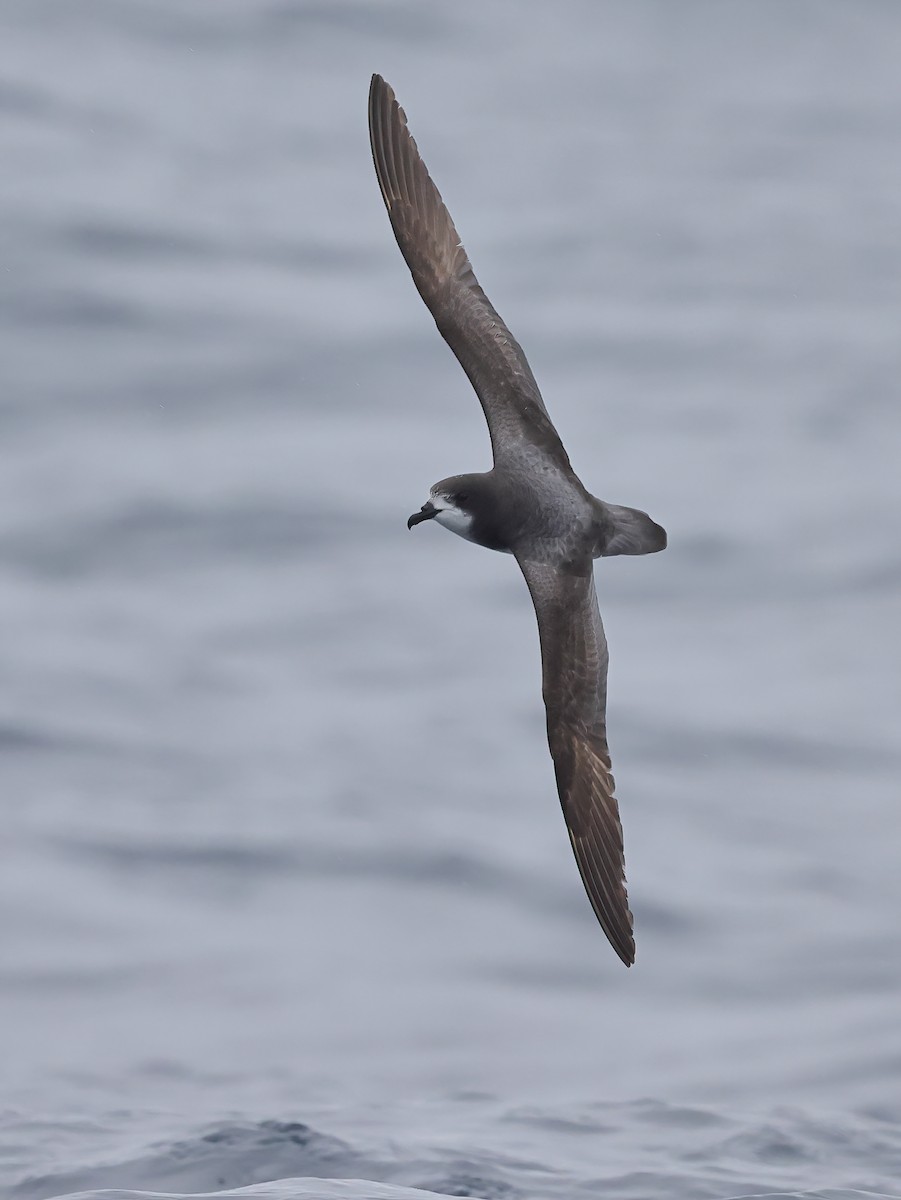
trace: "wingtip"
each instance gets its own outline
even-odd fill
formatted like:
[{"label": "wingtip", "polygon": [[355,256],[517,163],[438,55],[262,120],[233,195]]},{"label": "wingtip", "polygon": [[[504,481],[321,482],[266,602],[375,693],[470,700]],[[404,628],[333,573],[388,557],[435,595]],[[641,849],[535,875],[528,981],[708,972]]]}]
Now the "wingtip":
[{"label": "wingtip", "polygon": [[377,73],[372,73],[368,95],[368,103],[370,114],[372,113],[375,104],[381,87],[384,83],[383,78]]},{"label": "wingtip", "polygon": [[380,92],[384,85],[384,79],[377,73],[372,73],[368,95],[368,108],[371,122],[375,110]]},{"label": "wingtip", "polygon": [[[611,896],[605,880],[609,883],[610,877],[608,873],[598,868],[598,864],[590,850],[590,839],[577,837],[568,823],[568,832],[588,901],[603,932],[615,953],[627,968],[633,966],[635,959],[635,944],[633,928],[633,916],[628,904],[625,879],[619,870],[615,901],[611,901]],[[620,831],[619,854],[622,853]]]},{"label": "wingtip", "polygon": [[376,72],[372,74],[370,82],[369,96],[371,104],[378,97],[384,93],[389,102],[395,98],[394,92],[383,76]]},{"label": "wingtip", "polygon": [[630,926],[629,931],[612,929],[604,920],[600,922],[610,944],[616,954],[627,969],[633,966],[635,961],[635,942],[631,930],[631,912],[629,912]]},{"label": "wingtip", "polygon": [[596,907],[589,891],[589,898],[592,902],[594,913],[611,947],[626,968],[632,967],[635,962],[636,953],[634,936],[632,930],[632,915],[630,910],[626,909],[628,927],[624,927],[618,922],[611,922],[609,913]]},{"label": "wingtip", "polygon": [[[617,947],[617,952],[626,967],[629,968],[634,965],[636,954],[634,938],[630,933],[628,939],[625,943],[622,948]],[[631,911],[630,913],[630,924],[631,922]]]}]

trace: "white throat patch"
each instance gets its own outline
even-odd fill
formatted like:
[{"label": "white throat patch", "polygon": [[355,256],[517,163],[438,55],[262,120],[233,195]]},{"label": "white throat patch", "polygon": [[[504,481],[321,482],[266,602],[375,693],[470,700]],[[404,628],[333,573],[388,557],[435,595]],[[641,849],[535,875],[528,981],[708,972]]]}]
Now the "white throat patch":
[{"label": "white throat patch", "polygon": [[439,509],[434,520],[452,532],[466,539],[471,540],[472,515],[455,506],[447,497],[442,496],[432,497],[432,503]]}]

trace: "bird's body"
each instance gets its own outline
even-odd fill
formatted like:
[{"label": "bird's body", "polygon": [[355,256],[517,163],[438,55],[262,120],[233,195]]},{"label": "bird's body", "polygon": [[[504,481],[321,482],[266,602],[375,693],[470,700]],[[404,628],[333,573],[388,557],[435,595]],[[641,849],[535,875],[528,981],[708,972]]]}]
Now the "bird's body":
[{"label": "bird's body", "polygon": [[548,735],[562,808],[579,869],[594,911],[618,955],[629,966],[634,959],[632,920],[625,887],[622,835],[606,739],[607,648],[593,580],[593,559],[604,556],[651,553],[666,547],[666,532],[639,510],[608,504],[591,495],[578,479],[549,416],[523,352],[479,286],[449,214],[422,161],[391,88],[376,74],[370,88],[369,123],[375,169],[394,232],[419,292],[477,392],[488,423],[495,463],[491,471],[450,477],[432,486],[428,502],[407,521],[410,528],[430,518],[477,545],[514,555],[526,580],[538,617]]}]

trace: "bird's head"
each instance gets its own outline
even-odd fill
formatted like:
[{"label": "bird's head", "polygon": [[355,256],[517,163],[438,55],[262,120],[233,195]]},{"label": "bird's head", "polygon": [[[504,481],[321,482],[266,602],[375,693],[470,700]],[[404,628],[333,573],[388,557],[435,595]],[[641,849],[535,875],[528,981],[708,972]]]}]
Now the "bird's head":
[{"label": "bird's head", "polygon": [[433,519],[446,528],[465,538],[469,538],[481,491],[473,476],[456,476],[440,481],[431,488],[429,498],[419,511],[410,516],[407,523],[409,529],[422,522]]}]

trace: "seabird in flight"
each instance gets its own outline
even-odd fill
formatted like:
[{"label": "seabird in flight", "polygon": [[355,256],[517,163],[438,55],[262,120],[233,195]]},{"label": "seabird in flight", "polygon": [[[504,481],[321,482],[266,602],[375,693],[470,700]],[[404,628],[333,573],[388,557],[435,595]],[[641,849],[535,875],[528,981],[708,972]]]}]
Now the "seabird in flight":
[{"label": "seabird in flight", "polygon": [[606,738],[606,688],[608,652],[593,579],[593,559],[604,556],[649,554],[666,548],[666,531],[641,510],[605,503],[589,493],[576,475],[546,409],[524,353],[480,287],[454,224],[425,166],[391,87],[377,74],[372,77],[369,99],[369,130],[375,170],[394,234],[420,295],[478,395],[488,425],[495,466],[488,472],[456,475],[436,483],[421,510],[409,517],[408,528],[432,519],[462,537],[484,547],[513,554],[525,578],[538,619],[548,737],[560,801],[580,874],[595,914],[614,949],[628,967],[634,960],[634,942],[624,874],[623,838]]}]

